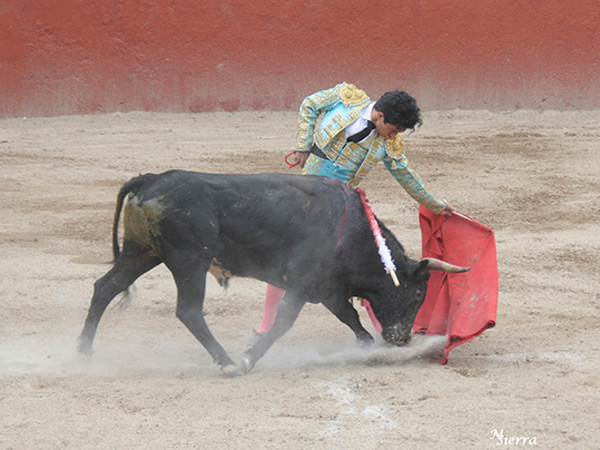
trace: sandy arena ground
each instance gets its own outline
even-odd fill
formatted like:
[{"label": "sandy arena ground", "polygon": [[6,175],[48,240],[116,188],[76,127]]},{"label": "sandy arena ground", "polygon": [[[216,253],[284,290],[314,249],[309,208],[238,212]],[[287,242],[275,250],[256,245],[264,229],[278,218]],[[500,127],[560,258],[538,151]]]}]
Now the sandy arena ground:
[{"label": "sandy arena ground", "polygon": [[[94,281],[106,272],[111,255],[111,225],[116,195],[123,182],[140,173],[178,168],[219,173],[289,172],[282,158],[294,146],[295,112],[183,114],[137,113],[0,120],[0,449],[189,449],[220,448],[317,449],[384,448],[473,449],[506,447],[600,449],[600,361],[599,356],[600,260],[600,111],[426,112],[424,128],[408,137],[407,155],[431,192],[450,201],[457,208],[496,230],[500,283],[497,327],[451,352],[447,366],[416,356],[438,342],[434,339],[417,342],[407,349],[381,350],[376,364],[355,349],[353,334],[320,305],[307,305],[293,329],[273,347],[248,376],[224,378],[207,353],[175,317],[175,286],[163,265],[138,280],[132,305],[121,311],[114,302],[102,319],[91,360],[79,357],[75,344],[89,306]],[[261,317],[265,285],[253,280],[235,279],[226,294],[211,278],[206,303],[207,321],[219,340],[238,361]],[[394,231],[412,257],[421,256],[416,204],[380,165],[363,184],[375,213]],[[365,325],[372,327],[361,307]]]}]

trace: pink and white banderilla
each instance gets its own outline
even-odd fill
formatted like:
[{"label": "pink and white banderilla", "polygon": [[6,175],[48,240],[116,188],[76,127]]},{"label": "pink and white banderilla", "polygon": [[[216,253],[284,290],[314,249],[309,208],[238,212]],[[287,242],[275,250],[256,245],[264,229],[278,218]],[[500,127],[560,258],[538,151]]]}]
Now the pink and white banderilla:
[{"label": "pink and white banderilla", "polygon": [[390,250],[386,244],[385,238],[383,238],[379,225],[368,203],[365,193],[362,189],[357,188],[360,198],[362,204],[375,240],[381,260],[387,273],[392,277],[395,286],[399,286],[399,282],[395,271],[396,267],[391,254]]}]

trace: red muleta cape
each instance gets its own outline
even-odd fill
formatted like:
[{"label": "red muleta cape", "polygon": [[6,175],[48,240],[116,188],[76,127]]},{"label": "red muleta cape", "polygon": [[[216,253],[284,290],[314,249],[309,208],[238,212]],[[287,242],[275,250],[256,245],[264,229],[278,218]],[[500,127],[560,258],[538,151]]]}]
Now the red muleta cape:
[{"label": "red muleta cape", "polygon": [[454,213],[449,217],[433,214],[421,205],[419,217],[422,235],[422,257],[434,257],[459,266],[471,266],[471,271],[458,274],[432,271],[427,290],[426,298],[416,317],[413,328],[414,333],[433,335],[447,335],[447,341],[444,348],[444,355],[437,361],[443,364],[447,363],[450,350],[474,338],[487,329],[495,326],[498,296],[498,277],[495,238],[492,229],[460,213]]}]

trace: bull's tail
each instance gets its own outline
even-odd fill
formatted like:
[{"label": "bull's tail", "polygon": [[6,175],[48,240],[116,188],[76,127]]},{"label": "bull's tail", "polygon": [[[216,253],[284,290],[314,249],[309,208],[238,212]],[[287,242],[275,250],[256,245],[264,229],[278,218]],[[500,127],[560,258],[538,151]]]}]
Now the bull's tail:
[{"label": "bull's tail", "polygon": [[157,174],[144,174],[130,180],[123,185],[118,193],[116,207],[113,222],[113,253],[114,261],[116,261],[120,254],[120,249],[119,245],[118,232],[119,223],[121,212],[125,199],[129,193],[134,193],[135,195],[140,188],[152,182],[156,178]]}]

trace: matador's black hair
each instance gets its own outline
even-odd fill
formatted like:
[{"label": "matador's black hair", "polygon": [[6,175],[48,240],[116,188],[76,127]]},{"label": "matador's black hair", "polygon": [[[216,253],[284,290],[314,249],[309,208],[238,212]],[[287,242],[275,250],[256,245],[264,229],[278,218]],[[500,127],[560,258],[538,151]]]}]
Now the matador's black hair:
[{"label": "matador's black hair", "polygon": [[416,127],[422,125],[422,119],[420,114],[420,110],[416,103],[416,100],[406,92],[397,90],[387,92],[375,103],[374,108],[378,111],[383,113],[385,123],[389,123],[398,127],[412,130]]}]

